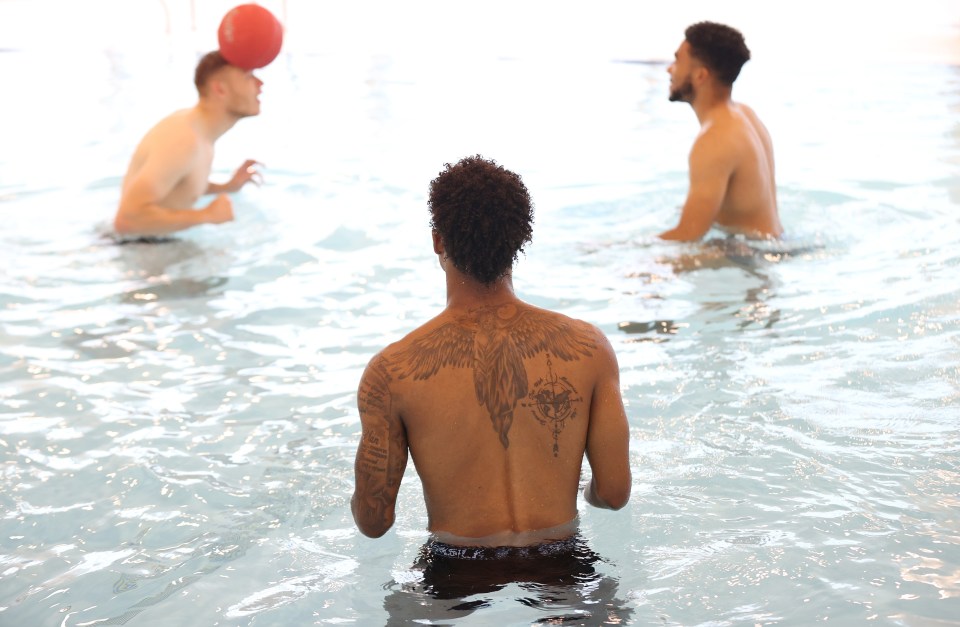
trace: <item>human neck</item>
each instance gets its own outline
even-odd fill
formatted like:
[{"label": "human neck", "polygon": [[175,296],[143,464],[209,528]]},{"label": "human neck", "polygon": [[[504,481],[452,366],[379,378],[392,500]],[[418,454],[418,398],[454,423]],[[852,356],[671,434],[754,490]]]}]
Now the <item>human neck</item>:
[{"label": "human neck", "polygon": [[234,126],[238,119],[234,116],[227,113],[222,109],[208,101],[201,99],[194,108],[196,114],[200,121],[205,136],[213,143]]},{"label": "human neck", "polygon": [[515,295],[512,283],[512,277],[509,272],[503,277],[490,285],[486,285],[453,268],[452,264],[446,271],[447,309],[473,309],[478,307],[515,302],[519,299]]},{"label": "human neck", "polygon": [[719,110],[729,107],[732,103],[732,89],[728,87],[721,87],[709,87],[704,89],[696,95],[695,99],[690,103],[701,125],[701,126],[710,121],[714,114]]}]

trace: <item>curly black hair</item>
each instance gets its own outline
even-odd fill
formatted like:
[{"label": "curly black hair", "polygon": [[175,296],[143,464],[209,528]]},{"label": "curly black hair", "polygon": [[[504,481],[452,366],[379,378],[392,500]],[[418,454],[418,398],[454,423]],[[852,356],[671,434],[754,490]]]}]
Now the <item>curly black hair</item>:
[{"label": "curly black hair", "polygon": [[448,256],[456,268],[485,285],[490,285],[509,272],[518,255],[532,239],[533,207],[529,192],[519,176],[490,160],[478,155],[464,158],[454,165],[447,163],[443,171],[430,183],[429,206],[431,217],[430,225],[439,235]]},{"label": "curly black hair", "polygon": [[729,86],[736,80],[742,67],[750,58],[750,52],[741,33],[737,30],[722,24],[705,21],[690,25],[685,32],[686,41],[690,44],[692,55],[702,62],[721,82]]}]

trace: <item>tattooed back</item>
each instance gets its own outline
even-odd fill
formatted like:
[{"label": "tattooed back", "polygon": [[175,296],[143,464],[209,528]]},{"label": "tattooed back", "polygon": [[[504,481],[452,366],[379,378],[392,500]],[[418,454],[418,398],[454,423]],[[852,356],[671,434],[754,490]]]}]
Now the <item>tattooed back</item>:
[{"label": "tattooed back", "polygon": [[[359,401],[364,431],[357,473],[382,477],[382,500],[370,499],[370,507],[386,506],[392,522],[392,505],[409,451],[422,482],[431,531],[475,541],[492,535],[508,543],[510,535],[555,527],[576,519],[579,481],[585,451],[594,465],[601,462],[603,446],[626,447],[626,430],[615,356],[605,336],[590,324],[519,302],[445,312],[373,358],[361,382]],[[629,469],[617,469],[629,479]]]}]

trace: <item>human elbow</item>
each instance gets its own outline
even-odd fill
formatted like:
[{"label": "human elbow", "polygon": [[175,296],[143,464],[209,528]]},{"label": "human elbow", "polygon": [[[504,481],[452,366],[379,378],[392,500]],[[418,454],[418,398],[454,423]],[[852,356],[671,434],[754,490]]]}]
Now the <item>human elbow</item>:
[{"label": "human elbow", "polygon": [[625,481],[609,482],[598,482],[595,476],[591,481],[587,495],[589,503],[597,507],[613,510],[618,510],[623,508],[629,500],[631,491],[631,483],[628,476]]},{"label": "human elbow", "polygon": [[358,507],[357,500],[353,499],[351,504],[351,508],[355,524],[362,534],[370,538],[381,538],[392,526],[394,521],[394,517],[391,513],[385,516],[370,515],[370,512],[364,512],[362,507]]},{"label": "human elbow", "polygon": [[389,528],[389,526],[365,524],[358,520],[357,519],[356,523],[359,530],[364,536],[375,539],[383,536]]},{"label": "human elbow", "polygon": [[148,208],[145,206],[137,206],[125,200],[120,203],[113,221],[113,226],[116,233],[120,235],[129,235],[150,234],[149,221],[147,217]]},{"label": "human elbow", "polygon": [[629,484],[616,490],[611,490],[607,493],[601,495],[602,500],[606,503],[609,509],[614,510],[620,510],[628,503],[631,491]]},{"label": "human elbow", "polygon": [[690,242],[699,241],[709,231],[710,225],[708,224],[705,228],[701,226],[697,226],[681,225],[677,227],[661,233],[657,236],[662,240],[683,242]]},{"label": "human elbow", "polygon": [[119,211],[114,218],[113,225],[114,230],[117,234],[124,235],[128,235],[135,232],[135,224],[127,215]]}]

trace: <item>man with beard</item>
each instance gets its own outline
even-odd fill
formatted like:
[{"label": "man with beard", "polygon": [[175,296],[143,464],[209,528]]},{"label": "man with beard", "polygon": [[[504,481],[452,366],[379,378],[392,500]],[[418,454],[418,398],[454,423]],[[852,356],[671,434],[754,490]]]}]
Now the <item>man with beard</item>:
[{"label": "man with beard", "polygon": [[[198,102],[192,108],[176,111],[159,122],[144,136],[134,153],[123,181],[120,201],[113,223],[116,234],[123,236],[159,236],[205,223],[218,224],[233,220],[232,202],[226,194],[240,190],[248,182],[258,180],[257,161],[246,160],[227,183],[218,184],[208,181],[214,153],[214,143],[240,119],[260,114],[259,95],[263,82],[251,72],[229,64],[216,50],[201,58],[195,70],[195,84],[199,94]],[[194,205],[203,194],[217,194],[206,207],[195,209]]]},{"label": "man with beard", "polygon": [[754,238],[777,238],[784,232],[778,216],[772,142],[766,129],[752,109],[731,99],[732,87],[750,53],[740,32],[728,26],[710,22],[700,22],[689,27],[668,71],[670,75],[670,101],[689,102],[702,126],[689,155],[690,183],[689,191],[677,226],[660,234],[661,239],[691,241],[701,239],[713,225],[727,232]]}]

